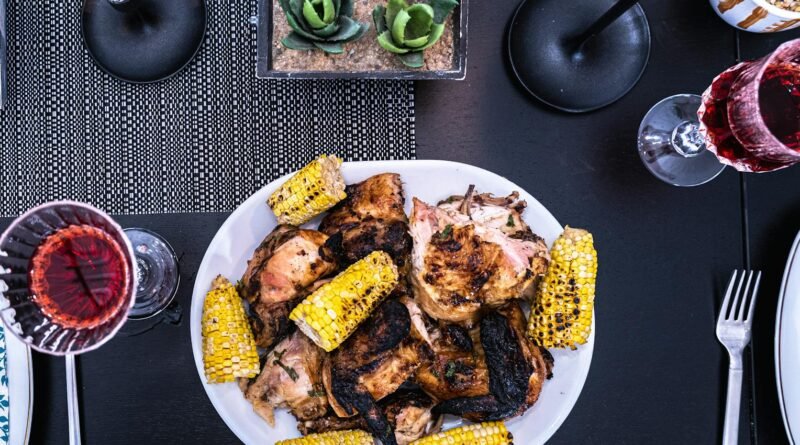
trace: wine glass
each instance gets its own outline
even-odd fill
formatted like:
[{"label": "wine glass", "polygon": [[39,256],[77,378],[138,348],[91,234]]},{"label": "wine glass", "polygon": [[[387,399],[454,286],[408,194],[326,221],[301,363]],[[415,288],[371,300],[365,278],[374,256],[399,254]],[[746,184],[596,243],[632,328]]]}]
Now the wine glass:
[{"label": "wine glass", "polygon": [[132,246],[119,225],[102,211],[82,203],[62,201],[45,204],[30,210],[16,219],[0,237],[0,244],[4,305],[0,315],[6,327],[14,335],[37,351],[66,357],[66,365],[70,444],[80,444],[79,416],[74,356],[97,348],[112,338],[126,320],[127,313],[133,304],[136,286],[135,261]]},{"label": "wine glass", "polygon": [[175,295],[179,283],[178,262],[172,249],[164,239],[149,230],[136,228],[123,231],[106,213],[88,205],[67,200],[45,204],[30,210],[15,220],[0,237],[0,275],[3,307],[0,316],[8,329],[16,336],[36,350],[48,354],[65,356],[70,427],[70,444],[80,444],[80,433],[74,356],[97,348],[112,338],[119,330],[127,319],[140,319],[152,316],[164,309]]},{"label": "wine glass", "polygon": [[800,39],[784,43],[772,53],[759,60],[737,64],[716,77],[702,96],[683,94],[664,99],[648,111],[639,128],[638,143],[639,154],[646,167],[659,179],[676,186],[693,186],[705,183],[715,178],[727,164],[742,172],[766,172],[788,167],[800,161]]},{"label": "wine glass", "polygon": [[712,152],[708,151],[700,131],[700,126],[697,111],[701,104],[701,97],[693,94],[680,94],[665,98],[650,109],[640,124],[638,142],[639,154],[646,167],[658,178],[672,185],[681,186],[693,186],[705,183],[713,179],[723,171],[724,165],[720,164]]}]

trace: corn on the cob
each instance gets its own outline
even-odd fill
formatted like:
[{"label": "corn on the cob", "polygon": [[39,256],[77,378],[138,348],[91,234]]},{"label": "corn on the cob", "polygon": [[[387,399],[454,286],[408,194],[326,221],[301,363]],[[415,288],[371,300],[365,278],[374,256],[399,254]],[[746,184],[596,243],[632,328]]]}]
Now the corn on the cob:
[{"label": "corn on the cob", "polygon": [[344,342],[394,288],[398,280],[398,271],[391,258],[386,252],[375,251],[352,265],[332,280],[312,293],[290,313],[290,319],[294,321],[302,331],[320,347],[329,352],[335,349]]},{"label": "corn on the cob", "polygon": [[212,284],[212,289],[208,292],[204,301],[202,323],[203,353],[205,373],[208,383],[218,383],[231,382],[240,377],[251,378],[258,375],[260,366],[255,343],[241,300],[232,284],[222,276],[217,276]]},{"label": "corn on the cob", "polygon": [[284,224],[300,225],[308,221],[317,215],[329,209],[346,197],[344,180],[339,170],[342,161],[334,156],[322,155],[301,169],[288,180],[269,197],[268,204],[272,209],[279,223]]},{"label": "corn on the cob", "polygon": [[533,306],[528,328],[528,336],[536,343],[544,347],[567,348],[576,349],[578,344],[584,344],[590,336],[597,268],[597,254],[594,247],[592,235],[585,230],[567,227],[564,232],[555,242],[551,250],[551,262],[538,290]]},{"label": "corn on the cob", "polygon": [[411,445],[513,445],[513,435],[508,431],[502,422],[497,422],[488,422],[460,427],[425,437],[412,442]]},{"label": "corn on the cob", "polygon": [[278,441],[275,445],[374,445],[374,440],[370,434],[360,430],[346,430],[344,431],[338,431],[319,434],[313,434],[301,438]]}]

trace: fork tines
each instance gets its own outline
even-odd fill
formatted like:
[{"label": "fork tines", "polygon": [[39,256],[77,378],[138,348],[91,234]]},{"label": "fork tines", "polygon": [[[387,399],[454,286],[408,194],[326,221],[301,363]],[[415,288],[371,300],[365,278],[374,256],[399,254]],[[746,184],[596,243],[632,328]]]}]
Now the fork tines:
[{"label": "fork tines", "polygon": [[[739,275],[739,271],[734,271],[729,283],[721,308],[719,315],[718,324],[727,321],[751,324],[754,311],[758,288],[760,283],[761,275],[761,271],[742,271]],[[752,282],[755,275],[755,283]],[[734,293],[734,285],[736,288]]]}]

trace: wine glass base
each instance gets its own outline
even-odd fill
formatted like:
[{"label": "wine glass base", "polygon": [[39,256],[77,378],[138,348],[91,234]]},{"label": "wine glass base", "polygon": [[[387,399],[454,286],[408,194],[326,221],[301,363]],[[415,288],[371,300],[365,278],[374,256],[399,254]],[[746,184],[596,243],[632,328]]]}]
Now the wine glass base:
[{"label": "wine glass base", "polygon": [[513,72],[527,91],[541,101],[560,110],[575,113],[592,111],[613,103],[630,91],[640,78],[648,61],[650,50],[650,33],[648,24],[642,8],[638,5],[631,8],[600,33],[589,40],[577,51],[569,41],[585,30],[614,4],[617,0],[523,0],[512,19],[508,39],[508,50]]},{"label": "wine glass base", "polygon": [[128,12],[119,11],[106,0],[85,0],[82,12],[82,32],[85,45],[91,57],[103,71],[121,80],[133,83],[149,83],[166,79],[180,71],[192,60],[202,44],[207,22],[207,12],[204,0],[139,0],[138,9]]},{"label": "wine glass base", "polygon": [[178,260],[171,246],[160,235],[146,229],[138,228],[129,228],[124,230],[132,245],[136,262],[137,287],[134,305],[128,313],[128,319],[139,320],[149,318],[161,312],[171,303],[177,292],[179,284],[179,271]]},{"label": "wine glass base", "polygon": [[665,98],[650,109],[643,119],[638,132],[638,150],[643,163],[654,176],[671,185],[686,187],[701,185],[717,177],[725,168],[712,152],[708,151],[703,144],[701,149],[695,151],[681,150],[675,146],[676,134],[689,125],[699,126],[697,111],[701,103],[701,96],[686,93]]}]

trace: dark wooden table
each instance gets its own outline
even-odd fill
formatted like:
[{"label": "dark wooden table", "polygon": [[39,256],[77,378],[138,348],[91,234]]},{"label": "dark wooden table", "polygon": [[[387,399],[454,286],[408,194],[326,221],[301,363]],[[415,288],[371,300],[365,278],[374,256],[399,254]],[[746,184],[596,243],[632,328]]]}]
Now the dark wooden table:
[{"label": "dark wooden table", "polygon": [[[755,420],[758,444],[787,443],[776,397],[772,347],[777,291],[791,240],[800,227],[799,167],[772,174],[742,176],[729,168],[707,186],[685,189],[665,185],[646,172],[636,152],[636,129],[649,107],[672,93],[701,93],[715,75],[742,58],[757,58],[784,41],[800,36],[796,31],[766,37],[737,32],[719,19],[704,0],[642,0],[653,35],[651,61],[640,83],[620,102],[591,114],[573,116],[553,111],[527,97],[511,76],[504,47],[507,25],[518,1],[475,1],[471,6],[469,63],[465,82],[419,82],[416,89],[417,155],[424,159],[448,159],[474,164],[508,177],[536,196],[562,223],[592,229],[601,256],[597,306],[597,341],[591,371],[578,403],[551,443],[694,443],[713,444],[721,440],[728,357],[713,335],[721,291],[732,269],[751,266],[764,271],[753,345],[755,387],[744,390],[755,395],[753,407],[742,412],[741,443],[750,442],[749,417]],[[178,443],[236,443],[236,439],[216,413],[202,389],[192,358],[188,321],[185,317],[179,325],[133,322],[106,346],[79,358],[79,377],[84,441],[90,444]],[[144,226],[167,236],[181,258],[182,282],[177,299],[187,315],[195,274],[206,248],[227,214],[119,216],[122,226]],[[67,425],[63,360],[35,354],[35,401],[32,443],[66,443]]]}]

